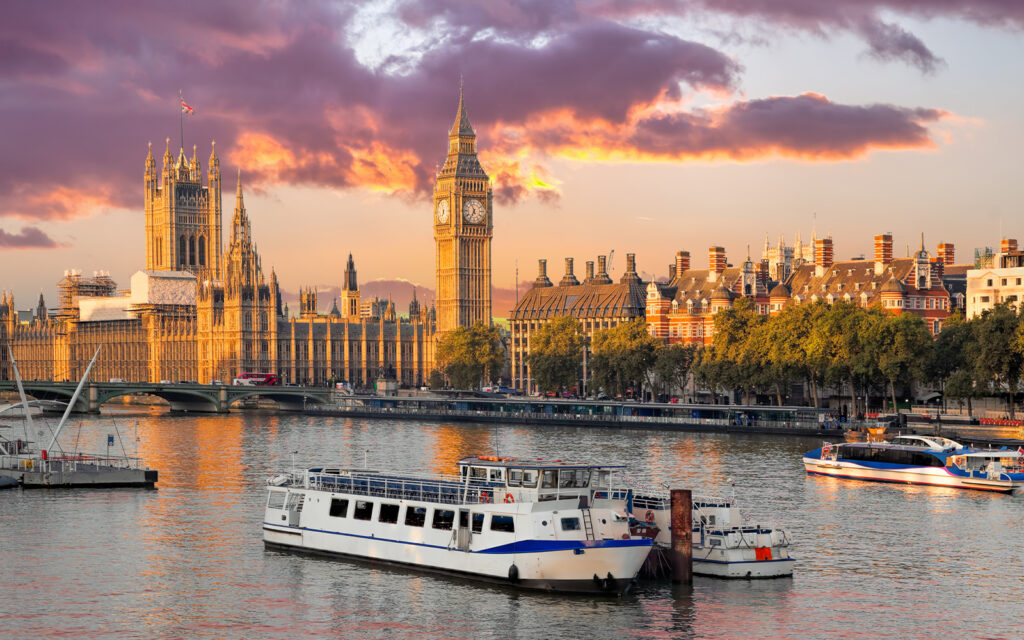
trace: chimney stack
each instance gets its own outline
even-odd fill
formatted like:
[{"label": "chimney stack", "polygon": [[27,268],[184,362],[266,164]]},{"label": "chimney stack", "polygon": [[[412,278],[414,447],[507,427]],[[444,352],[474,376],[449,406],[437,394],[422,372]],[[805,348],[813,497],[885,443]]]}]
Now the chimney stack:
[{"label": "chimney stack", "polygon": [[635,282],[639,282],[640,280],[635,268],[635,254],[631,253],[626,253],[626,269],[621,278],[620,279],[620,283]]},{"label": "chimney stack", "polygon": [[597,265],[597,273],[594,280],[594,284],[609,284],[612,282],[607,272],[607,259],[605,255],[599,255]]},{"label": "chimney stack", "polygon": [[585,266],[585,279],[584,284],[590,284],[594,279],[594,261],[586,261]]},{"label": "chimney stack", "polygon": [[834,262],[833,242],[830,236],[825,238],[820,238],[815,240],[815,266],[823,270],[830,268]]},{"label": "chimney stack", "polygon": [[891,233],[876,235],[874,239],[875,262],[887,267],[893,258],[893,241]]},{"label": "chimney stack", "polygon": [[937,255],[940,262],[947,266],[955,264],[954,254],[955,256],[954,244],[950,243],[938,243]]},{"label": "chimney stack", "polygon": [[677,277],[681,277],[684,272],[690,269],[690,255],[688,251],[679,251],[676,255],[675,273]]},{"label": "chimney stack", "polygon": [[580,284],[574,275],[573,268],[574,259],[568,256],[565,260],[565,273],[559,284],[561,286],[572,286]]},{"label": "chimney stack", "polygon": [[1001,242],[1001,253],[1007,253],[1016,252],[1018,249],[1018,244],[1016,239],[1004,238]]},{"label": "chimney stack", "polygon": [[534,283],[533,287],[549,287],[553,285],[548,278],[546,273],[547,261],[546,259],[538,259],[538,275]]},{"label": "chimney stack", "polygon": [[722,275],[727,267],[727,261],[724,247],[718,246],[713,246],[709,248],[709,276],[708,280],[714,282]]},{"label": "chimney stack", "polygon": [[668,267],[668,278],[670,282],[675,279],[676,275],[676,265],[671,263]]}]

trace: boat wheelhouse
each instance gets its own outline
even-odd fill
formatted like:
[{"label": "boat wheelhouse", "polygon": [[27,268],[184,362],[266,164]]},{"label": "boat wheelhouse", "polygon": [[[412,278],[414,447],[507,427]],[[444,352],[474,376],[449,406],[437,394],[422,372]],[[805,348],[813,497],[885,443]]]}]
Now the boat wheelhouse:
[{"label": "boat wheelhouse", "polygon": [[366,469],[312,468],[271,478],[263,523],[264,540],[267,547],[360,558],[527,588],[567,592],[622,594],[632,585],[653,544],[648,538],[631,535],[623,506],[626,493],[621,484],[624,467],[489,456],[460,459],[458,476],[427,476],[390,474]]},{"label": "boat wheelhouse", "polygon": [[935,436],[903,435],[882,443],[828,443],[804,455],[803,461],[807,474],[875,481],[930,485],[1011,493],[1018,493],[1024,488],[1024,452],[1008,449],[976,449],[966,447],[955,441]]}]

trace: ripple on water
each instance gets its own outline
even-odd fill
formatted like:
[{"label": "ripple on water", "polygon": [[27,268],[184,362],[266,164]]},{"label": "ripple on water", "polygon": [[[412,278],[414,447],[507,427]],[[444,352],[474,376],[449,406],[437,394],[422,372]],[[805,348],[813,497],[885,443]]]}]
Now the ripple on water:
[{"label": "ripple on water", "polygon": [[[608,637],[655,638],[873,638],[1024,637],[1019,596],[1024,585],[1024,555],[1019,551],[1024,499],[936,488],[886,485],[805,476],[800,457],[819,443],[803,438],[574,428],[439,424],[238,413],[223,417],[178,417],[143,415],[119,419],[121,431],[137,418],[140,454],[160,472],[159,490],[11,491],[0,493],[0,565],[8,579],[0,583],[0,626],[9,637],[368,638]],[[632,595],[616,600],[546,596],[357,563],[264,551],[260,535],[265,476],[295,464],[332,463],[404,471],[452,473],[458,457],[498,451],[502,455],[588,460],[624,464],[651,484],[690,488],[703,495],[735,495],[753,520],[786,525],[794,536],[798,571],[792,579],[746,582],[696,578],[692,588],[645,582]],[[102,447],[111,424],[107,418],[84,420],[75,435],[85,449]]]}]

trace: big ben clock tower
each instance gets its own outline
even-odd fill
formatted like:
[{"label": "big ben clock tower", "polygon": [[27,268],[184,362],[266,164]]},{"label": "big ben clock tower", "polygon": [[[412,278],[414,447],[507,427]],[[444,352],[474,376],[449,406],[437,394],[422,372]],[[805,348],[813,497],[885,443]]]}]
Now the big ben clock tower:
[{"label": "big ben clock tower", "polygon": [[459,327],[467,327],[478,322],[491,324],[491,240],[493,233],[493,199],[489,179],[478,160],[475,147],[475,134],[469,121],[460,87],[458,111],[449,135],[449,147],[445,163],[436,177],[433,198],[433,216],[436,253],[437,331],[441,334]]}]

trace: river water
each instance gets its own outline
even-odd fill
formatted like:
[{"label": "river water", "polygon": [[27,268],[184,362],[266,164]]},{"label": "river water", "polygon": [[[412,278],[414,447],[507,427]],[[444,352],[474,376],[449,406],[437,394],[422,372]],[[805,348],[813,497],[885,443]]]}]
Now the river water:
[{"label": "river water", "polygon": [[[552,427],[525,427],[330,418],[253,413],[205,417],[136,413],[87,419],[69,426],[61,441],[85,451],[101,451],[115,427],[160,475],[159,489],[13,490],[0,493],[0,637],[135,638],[997,638],[1024,638],[1024,498],[938,488],[888,485],[805,476],[800,455],[821,443],[807,438]],[[653,483],[694,490],[698,495],[734,495],[751,519],[786,526],[793,536],[797,571],[792,579],[733,581],[696,577],[692,587],[649,581],[622,599],[595,599],[524,592],[391,568],[263,550],[260,527],[267,475],[295,464],[363,465],[395,471],[454,473],[458,457],[496,452],[502,455],[588,460],[623,464]]]}]

